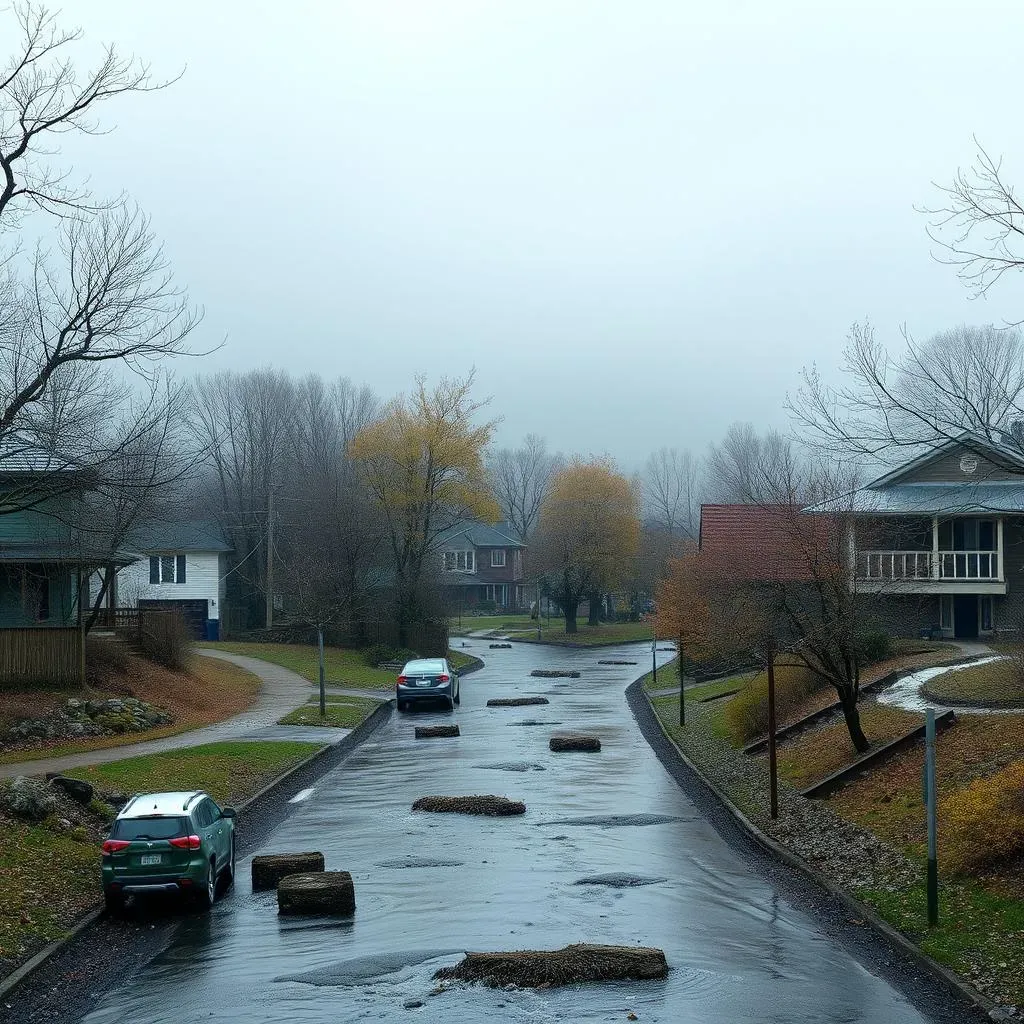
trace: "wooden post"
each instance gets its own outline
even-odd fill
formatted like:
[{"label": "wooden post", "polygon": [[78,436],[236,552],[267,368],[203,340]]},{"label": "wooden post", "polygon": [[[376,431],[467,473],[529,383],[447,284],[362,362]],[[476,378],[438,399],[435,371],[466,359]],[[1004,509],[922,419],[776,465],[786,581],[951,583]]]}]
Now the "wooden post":
[{"label": "wooden post", "polygon": [[680,631],[678,642],[678,650],[679,698],[679,724],[682,728],[686,725],[685,708],[685,670],[683,654],[683,644],[682,631]]},{"label": "wooden post", "polygon": [[323,720],[326,716],[325,666],[323,630],[322,625],[318,625],[318,654],[320,715]]},{"label": "wooden post", "polygon": [[778,819],[777,759],[776,744],[775,687],[774,663],[775,655],[774,644],[769,642],[766,668],[768,683],[768,741],[770,785],[770,815],[772,819]]},{"label": "wooden post", "polygon": [[78,666],[79,684],[83,689],[86,684],[85,626],[85,621],[83,613],[83,575],[81,565],[79,565],[77,573],[78,653]]},{"label": "wooden post", "polygon": [[268,630],[272,628],[273,622],[273,515],[273,484],[271,484],[268,497],[266,540],[267,538],[266,577],[266,598],[265,625]]},{"label": "wooden post", "polygon": [[938,923],[937,831],[936,787],[935,766],[935,713],[933,708],[927,708],[926,713],[925,784],[928,847],[927,860],[927,917],[929,926],[934,928]]}]

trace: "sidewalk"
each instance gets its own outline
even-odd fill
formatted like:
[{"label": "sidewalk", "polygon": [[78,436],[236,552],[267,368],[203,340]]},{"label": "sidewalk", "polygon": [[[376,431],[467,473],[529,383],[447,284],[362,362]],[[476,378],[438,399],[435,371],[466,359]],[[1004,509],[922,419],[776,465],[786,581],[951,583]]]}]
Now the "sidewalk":
[{"label": "sidewalk", "polygon": [[[349,730],[276,726],[279,719],[304,703],[316,692],[307,680],[288,669],[261,660],[209,649],[199,648],[196,653],[225,660],[251,672],[262,680],[262,687],[255,704],[245,711],[221,722],[163,738],[56,757],[35,759],[11,764],[0,764],[0,779],[23,775],[40,775],[137,756],[196,746],[217,741],[246,738],[310,740],[316,742],[338,742]],[[331,690],[343,694],[354,693],[362,695],[361,691]],[[264,730],[269,731],[266,736],[253,736]],[[283,729],[290,730],[286,736],[280,735]]]}]

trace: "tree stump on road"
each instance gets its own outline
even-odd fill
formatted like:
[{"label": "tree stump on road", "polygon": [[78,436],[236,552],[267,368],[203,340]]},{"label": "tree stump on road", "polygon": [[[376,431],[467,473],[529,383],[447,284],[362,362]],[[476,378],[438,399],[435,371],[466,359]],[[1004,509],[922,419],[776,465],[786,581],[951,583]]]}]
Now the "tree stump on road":
[{"label": "tree stump on road", "polygon": [[440,726],[433,726],[415,727],[415,739],[432,738],[457,737],[461,734],[458,725],[442,725]]},{"label": "tree stump on road", "polygon": [[580,678],[580,672],[575,670],[555,670],[535,669],[530,673],[532,677],[549,678]]},{"label": "tree stump on road", "polygon": [[554,752],[571,752],[575,751],[588,752],[597,752],[601,750],[601,743],[597,737],[584,735],[569,735],[565,736],[554,736],[550,738],[549,745],[550,750]]},{"label": "tree stump on road", "polygon": [[551,951],[524,951],[485,953],[468,953],[458,965],[436,971],[434,979],[479,982],[491,987],[515,986],[520,987],[559,986],[593,981],[644,980],[665,978],[668,970],[664,952],[656,948],[578,944]]},{"label": "tree stump on road", "polygon": [[263,891],[277,888],[280,881],[285,877],[301,873],[323,872],[325,867],[324,855],[319,852],[296,853],[255,856],[251,864],[252,891]]},{"label": "tree stump on road", "polygon": [[279,915],[352,915],[355,910],[354,886],[351,874],[345,871],[320,872],[293,874],[281,879],[277,889]]}]

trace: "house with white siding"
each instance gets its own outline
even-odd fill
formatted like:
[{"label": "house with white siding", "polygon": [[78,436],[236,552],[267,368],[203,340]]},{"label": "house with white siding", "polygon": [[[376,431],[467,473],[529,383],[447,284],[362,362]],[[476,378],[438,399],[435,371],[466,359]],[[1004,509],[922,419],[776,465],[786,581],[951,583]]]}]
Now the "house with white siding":
[{"label": "house with white siding", "polygon": [[218,638],[222,604],[226,593],[225,558],[232,548],[224,541],[216,524],[211,522],[159,524],[146,529],[132,538],[130,545],[141,559],[117,571],[117,604],[122,607],[165,608],[181,611],[197,639],[214,639]]}]

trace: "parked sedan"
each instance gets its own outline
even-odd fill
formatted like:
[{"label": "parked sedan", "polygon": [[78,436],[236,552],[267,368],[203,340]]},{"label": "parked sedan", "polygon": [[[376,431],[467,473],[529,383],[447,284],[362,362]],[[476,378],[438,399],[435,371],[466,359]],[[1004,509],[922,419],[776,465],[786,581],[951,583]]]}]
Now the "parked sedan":
[{"label": "parked sedan", "polygon": [[407,662],[397,679],[396,686],[397,707],[399,711],[405,711],[413,704],[428,701],[444,701],[452,711],[460,702],[459,676],[444,658],[418,659]]},{"label": "parked sedan", "polygon": [[229,888],[235,877],[235,811],[230,807],[221,808],[203,791],[145,794],[134,796],[118,814],[102,847],[101,874],[106,907],[113,915],[121,911],[126,897],[162,893],[194,895],[202,908],[211,908],[219,892]]}]

